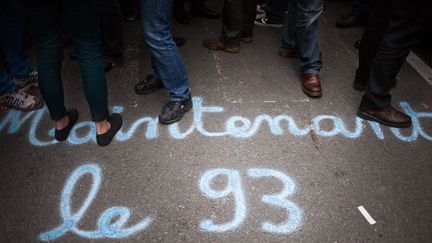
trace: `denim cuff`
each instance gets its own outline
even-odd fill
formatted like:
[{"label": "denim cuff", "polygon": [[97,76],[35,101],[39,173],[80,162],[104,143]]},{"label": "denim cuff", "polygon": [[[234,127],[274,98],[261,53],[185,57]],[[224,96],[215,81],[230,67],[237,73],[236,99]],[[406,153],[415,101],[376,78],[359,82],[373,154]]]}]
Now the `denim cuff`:
[{"label": "denim cuff", "polygon": [[172,101],[183,101],[187,99],[188,99],[189,95],[190,97],[191,91],[192,90],[188,89],[186,94],[182,95],[178,96],[180,95],[177,95],[171,94],[169,100]]}]

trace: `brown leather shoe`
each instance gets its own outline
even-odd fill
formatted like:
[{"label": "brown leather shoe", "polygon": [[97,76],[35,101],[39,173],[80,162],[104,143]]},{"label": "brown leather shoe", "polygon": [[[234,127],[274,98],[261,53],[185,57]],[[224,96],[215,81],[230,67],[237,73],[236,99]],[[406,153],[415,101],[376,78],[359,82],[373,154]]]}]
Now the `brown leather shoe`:
[{"label": "brown leather shoe", "polygon": [[220,42],[219,38],[212,38],[204,41],[203,40],[202,46],[208,49],[218,51],[223,51],[228,53],[232,53],[234,54],[239,52],[240,51],[240,47],[238,46],[228,45],[221,42]]},{"label": "brown leather shoe", "polygon": [[247,43],[248,44],[253,42],[253,38],[251,37],[241,37],[240,41],[244,43]]},{"label": "brown leather shoe", "polygon": [[322,94],[320,80],[319,74],[309,74],[306,73],[302,74],[302,80],[303,82],[302,89],[306,95],[307,95],[313,98],[318,98],[322,96]]},{"label": "brown leather shoe", "polygon": [[342,28],[349,28],[358,26],[362,26],[364,24],[362,19],[359,17],[350,14],[345,16],[344,16],[336,22],[336,26]]},{"label": "brown leather shoe", "polygon": [[360,106],[356,115],[361,118],[366,120],[375,121],[381,124],[392,127],[401,128],[406,128],[410,127],[412,122],[410,117],[404,113],[396,109],[390,105],[383,109],[372,109],[365,107]]}]

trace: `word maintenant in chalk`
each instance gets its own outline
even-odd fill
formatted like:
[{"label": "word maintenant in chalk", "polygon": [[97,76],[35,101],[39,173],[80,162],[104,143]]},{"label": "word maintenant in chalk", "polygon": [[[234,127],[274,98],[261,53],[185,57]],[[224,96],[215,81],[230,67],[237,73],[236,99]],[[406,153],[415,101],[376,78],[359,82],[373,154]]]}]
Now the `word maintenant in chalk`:
[{"label": "word maintenant in chalk", "polygon": [[[355,127],[352,131],[348,129],[344,121],[340,117],[328,115],[319,115],[312,119],[310,124],[300,128],[291,116],[285,115],[272,116],[265,114],[257,116],[253,121],[245,117],[235,115],[228,118],[225,122],[225,131],[207,131],[204,127],[203,115],[207,114],[223,112],[225,108],[215,106],[203,107],[203,99],[199,97],[193,97],[193,121],[189,128],[184,132],[180,131],[178,124],[173,124],[168,127],[170,136],[175,139],[185,139],[195,132],[207,137],[217,137],[228,136],[245,139],[250,138],[259,132],[265,122],[273,135],[281,136],[288,131],[292,135],[297,136],[305,136],[313,131],[316,135],[324,137],[332,137],[338,135],[351,139],[355,139],[361,136],[364,131],[364,120],[357,117],[355,119]],[[42,109],[37,111],[26,113],[12,110],[7,113],[0,122],[0,132],[7,128],[7,134],[12,134],[17,133],[30,118],[32,118],[28,137],[30,144],[37,146],[46,146],[58,143],[54,139],[45,141],[37,137],[39,125],[47,109]],[[394,128],[389,128],[393,135],[398,139],[405,142],[411,142],[415,141],[420,137],[432,142],[432,135],[427,134],[422,126],[421,119],[432,118],[432,113],[426,112],[415,112],[407,102],[401,102],[400,105],[404,112],[411,116],[412,120],[411,134],[406,136],[401,133],[400,129]],[[145,124],[147,125],[144,137],[147,139],[154,139],[158,137],[158,118],[146,117],[142,117],[133,122],[128,131],[120,130],[115,137],[118,142],[126,141],[132,138],[141,127]],[[67,141],[72,145],[78,145],[90,142],[95,142],[96,131],[93,122],[87,121],[78,123],[73,128]],[[377,137],[382,140],[384,139],[384,134],[380,125],[376,122],[366,121],[370,126]],[[333,122],[333,128],[329,130],[325,130],[321,128],[320,123],[326,120]],[[78,131],[85,128],[89,131],[83,136],[78,136]],[[114,112],[122,112],[124,107],[116,106],[113,109]],[[54,127],[48,131],[48,135],[53,137],[54,133]]]},{"label": "word maintenant in chalk", "polygon": [[[77,226],[86,213],[91,204],[95,198],[100,188],[102,181],[102,172],[99,164],[85,164],[75,169],[67,180],[61,194],[60,209],[60,215],[62,219],[62,223],[57,227],[39,235],[39,239],[43,241],[55,240],[68,232],[72,232],[81,237],[89,239],[99,239],[103,238],[120,239],[125,238],[148,228],[154,221],[152,217],[146,217],[134,225],[125,227],[131,215],[131,211],[125,207],[112,207],[106,210],[100,217],[97,224],[97,230],[93,231],[82,230]],[[199,181],[199,187],[202,193],[207,197],[211,199],[216,199],[225,197],[232,193],[234,197],[236,205],[233,219],[229,222],[218,224],[214,223],[211,219],[204,219],[200,224],[201,229],[208,232],[220,233],[237,229],[243,223],[247,216],[247,205],[241,178],[240,173],[235,170],[224,168],[219,168],[206,171]],[[288,234],[294,232],[301,224],[302,213],[300,208],[294,203],[286,199],[294,193],[295,185],[294,181],[284,173],[266,168],[254,168],[248,170],[248,176],[253,178],[272,177],[280,180],[283,186],[281,192],[274,194],[262,196],[262,202],[274,206],[280,207],[286,210],[287,219],[281,223],[276,224],[268,220],[261,225],[264,232],[280,234]],[[72,211],[73,194],[79,179],[89,173],[92,177],[92,182],[90,190],[80,207],[76,212]],[[215,177],[226,176],[228,180],[225,188],[221,190],[213,190],[210,186]]]}]

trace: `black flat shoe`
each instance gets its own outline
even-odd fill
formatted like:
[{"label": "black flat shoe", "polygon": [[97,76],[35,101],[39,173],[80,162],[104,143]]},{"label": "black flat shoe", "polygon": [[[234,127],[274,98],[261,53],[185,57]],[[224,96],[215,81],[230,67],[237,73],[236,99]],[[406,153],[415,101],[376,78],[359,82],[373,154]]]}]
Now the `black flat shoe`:
[{"label": "black flat shoe", "polygon": [[105,73],[106,72],[108,72],[122,65],[123,61],[103,61],[103,65]]},{"label": "black flat shoe", "polygon": [[150,74],[142,81],[135,85],[135,93],[138,94],[142,95],[143,94],[148,94],[164,87],[160,79],[155,76],[156,75]]},{"label": "black flat shoe", "polygon": [[55,139],[58,141],[65,141],[68,137],[71,130],[77,121],[79,117],[79,114],[77,110],[75,109],[71,109],[67,111],[66,116],[68,116],[69,120],[69,121],[68,125],[64,128],[60,130],[55,129]]},{"label": "black flat shoe", "polygon": [[122,119],[121,115],[117,113],[112,113],[107,119],[108,123],[109,122],[111,127],[110,128],[106,133],[96,135],[97,144],[100,146],[107,146],[112,140],[121,127],[122,125]]}]

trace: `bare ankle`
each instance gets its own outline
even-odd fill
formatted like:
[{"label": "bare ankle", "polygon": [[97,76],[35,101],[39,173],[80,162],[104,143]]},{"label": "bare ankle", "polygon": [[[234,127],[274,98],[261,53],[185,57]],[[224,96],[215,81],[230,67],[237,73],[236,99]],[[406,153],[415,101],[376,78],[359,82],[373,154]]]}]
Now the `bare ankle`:
[{"label": "bare ankle", "polygon": [[57,130],[60,130],[66,127],[69,123],[69,118],[67,115],[65,116],[61,119],[57,121],[56,120],[55,126]]},{"label": "bare ankle", "polygon": [[98,135],[104,134],[111,128],[111,124],[106,120],[100,122],[96,122],[96,130]]}]

